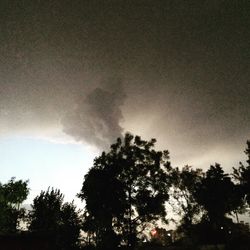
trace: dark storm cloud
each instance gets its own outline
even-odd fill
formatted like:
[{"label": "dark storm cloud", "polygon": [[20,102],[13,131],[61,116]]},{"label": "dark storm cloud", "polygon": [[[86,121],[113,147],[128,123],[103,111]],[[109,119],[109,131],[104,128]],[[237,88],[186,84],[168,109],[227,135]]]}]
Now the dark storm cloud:
[{"label": "dark storm cloud", "polygon": [[[64,132],[73,136],[77,140],[89,143],[99,147],[102,149],[107,149],[111,143],[113,143],[115,139],[122,136],[123,128],[119,125],[122,118],[121,106],[123,103],[125,96],[121,83],[119,79],[111,79],[109,78],[102,88],[98,87],[93,90],[85,97],[81,97],[74,110],[72,110],[63,118]],[[108,89],[105,89],[105,84]]]},{"label": "dark storm cloud", "polygon": [[[238,151],[250,134],[250,104],[249,100],[250,86],[249,82],[250,34],[249,1],[226,1],[222,0],[204,1],[79,1],[70,1],[1,1],[0,30],[0,81],[1,85],[0,100],[1,131],[38,127],[41,131],[48,127],[57,127],[72,135],[78,140],[96,144],[102,147],[124,131],[129,130],[147,137],[156,137],[161,145],[169,148],[173,153],[179,151],[175,158],[184,159],[197,158],[199,154],[204,155],[212,148],[222,148],[226,145],[230,145],[229,153]],[[115,88],[114,80],[104,84],[113,75],[119,75],[123,83],[123,89]]]}]

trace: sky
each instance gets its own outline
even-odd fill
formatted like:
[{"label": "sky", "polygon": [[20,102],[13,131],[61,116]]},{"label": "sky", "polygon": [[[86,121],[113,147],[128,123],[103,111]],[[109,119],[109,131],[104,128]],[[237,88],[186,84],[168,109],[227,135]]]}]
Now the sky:
[{"label": "sky", "polygon": [[31,191],[29,203],[36,194],[50,186],[59,187],[70,201],[80,189],[84,175],[91,166],[94,158],[103,150],[108,150],[110,144],[127,131],[146,139],[157,138],[157,149],[169,149],[172,165],[181,167],[187,164],[205,169],[216,162],[220,163],[228,172],[241,161],[245,160],[244,151],[247,139],[250,139],[250,69],[250,5],[249,1],[227,0],[180,1],[133,0],[99,1],[94,0],[26,1],[14,1],[1,0],[0,5],[0,165],[1,172],[0,181],[5,182],[13,176],[24,179],[29,179]]}]

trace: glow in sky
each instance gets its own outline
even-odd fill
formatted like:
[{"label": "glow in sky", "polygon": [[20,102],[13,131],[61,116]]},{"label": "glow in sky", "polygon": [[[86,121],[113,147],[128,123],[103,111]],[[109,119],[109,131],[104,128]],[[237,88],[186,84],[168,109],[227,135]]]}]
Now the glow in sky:
[{"label": "glow in sky", "polygon": [[[18,179],[26,180],[29,179],[30,194],[28,200],[24,203],[31,203],[34,197],[39,194],[41,190],[46,190],[49,186],[52,187],[59,188],[64,195],[65,193],[65,200],[70,201],[74,199],[77,200],[75,197],[76,193],[80,191],[84,175],[90,166],[92,166],[93,159],[96,153],[89,147],[78,144],[65,144],[52,142],[40,139],[35,139],[24,137],[19,137],[8,137],[0,139],[0,150],[1,182],[7,182],[13,175]],[[77,202],[78,206],[80,204],[78,200]]]}]

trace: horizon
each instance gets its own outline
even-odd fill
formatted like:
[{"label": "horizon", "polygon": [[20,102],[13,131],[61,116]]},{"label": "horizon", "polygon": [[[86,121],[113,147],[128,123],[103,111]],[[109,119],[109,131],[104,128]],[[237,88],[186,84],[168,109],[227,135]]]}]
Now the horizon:
[{"label": "horizon", "polygon": [[[16,179],[29,180],[30,193],[27,200],[26,199],[25,204],[31,204],[34,198],[42,191],[46,191],[50,187],[58,188],[65,196],[65,201],[71,202],[73,199],[78,207],[82,207],[84,205],[76,195],[80,191],[84,178],[84,176],[93,165],[94,158],[99,156],[101,151],[94,147],[71,141],[64,141],[54,140],[52,141],[47,138],[34,138],[26,136],[15,136],[13,137],[6,137],[0,141],[0,151],[3,155],[0,159],[0,164],[3,169],[0,181],[2,183],[6,183],[11,177],[15,177]],[[223,162],[224,157],[218,152],[221,158],[216,160],[210,159],[210,164],[203,167],[198,163],[194,164],[185,163],[181,164],[175,164],[178,159],[172,159],[170,150],[170,161],[172,166],[181,168],[187,165],[192,166],[194,169],[199,168],[203,169],[204,171],[216,163],[219,163],[225,169],[227,173],[231,174],[234,167],[238,167],[240,162],[245,162],[246,158],[244,152],[245,148],[243,144],[242,151],[238,153],[240,158],[234,161],[235,164],[230,165],[229,167],[228,162]],[[169,150],[166,148],[159,149],[156,141],[156,149],[163,150]],[[107,153],[109,150],[105,150]]]}]

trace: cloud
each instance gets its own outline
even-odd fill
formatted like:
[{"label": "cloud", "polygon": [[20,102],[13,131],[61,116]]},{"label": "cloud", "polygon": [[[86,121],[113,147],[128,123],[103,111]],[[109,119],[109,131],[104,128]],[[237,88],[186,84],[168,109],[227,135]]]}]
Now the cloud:
[{"label": "cloud", "polygon": [[120,79],[116,78],[105,80],[103,84],[93,90],[86,96],[81,96],[78,100],[74,109],[69,111],[62,120],[63,128],[64,132],[74,137],[78,141],[86,142],[95,146],[101,149],[107,149],[112,142],[118,137],[122,137],[123,128],[119,125],[123,117],[122,114],[121,107],[124,102],[126,96],[123,89]]}]

